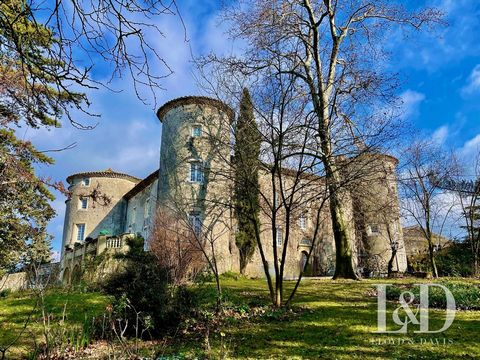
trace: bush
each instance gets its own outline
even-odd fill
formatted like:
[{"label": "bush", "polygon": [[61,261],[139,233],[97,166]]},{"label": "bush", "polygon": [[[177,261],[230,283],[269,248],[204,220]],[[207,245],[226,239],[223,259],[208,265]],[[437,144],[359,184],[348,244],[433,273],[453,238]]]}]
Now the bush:
[{"label": "bush", "polygon": [[[472,284],[451,282],[440,282],[439,284],[443,285],[449,290],[450,290],[455,299],[456,307],[457,309],[466,310],[480,310],[480,286],[476,284]],[[418,303],[420,295],[420,287],[411,285],[405,286],[399,286],[395,285],[387,287],[387,291],[386,296],[388,300],[398,301],[401,293],[405,291],[410,291],[415,297],[414,302]],[[429,307],[445,309],[446,307],[446,297],[444,292],[441,288],[433,286],[429,288]]]},{"label": "bush", "polygon": [[202,285],[203,284],[213,282],[215,281],[215,277],[211,270],[207,268],[204,269],[198,273],[194,280],[196,284]]},{"label": "bush", "polygon": [[229,279],[234,280],[236,281],[240,279],[245,278],[245,276],[239,273],[237,273],[232,271],[228,271],[222,274],[221,273],[221,278],[228,280]]},{"label": "bush", "polygon": [[130,249],[128,253],[120,256],[125,262],[125,269],[108,277],[102,286],[104,292],[115,297],[115,301],[110,310],[112,316],[122,320],[128,320],[128,324],[132,325],[125,333],[131,335],[143,332],[133,327],[139,321],[143,331],[147,330],[152,335],[158,335],[161,331],[177,326],[185,314],[189,314],[195,303],[194,298],[186,288],[169,286],[167,270],[161,268],[153,255],[143,250],[143,238],[137,237],[127,240]]},{"label": "bush", "polygon": [[454,276],[467,277],[472,275],[472,264],[473,260],[471,252],[469,248],[469,244],[465,242],[454,242],[452,245],[439,251],[436,256],[437,267],[441,276]]},{"label": "bush", "polygon": [[6,298],[11,292],[11,290],[9,289],[4,289],[0,291],[0,298]]}]

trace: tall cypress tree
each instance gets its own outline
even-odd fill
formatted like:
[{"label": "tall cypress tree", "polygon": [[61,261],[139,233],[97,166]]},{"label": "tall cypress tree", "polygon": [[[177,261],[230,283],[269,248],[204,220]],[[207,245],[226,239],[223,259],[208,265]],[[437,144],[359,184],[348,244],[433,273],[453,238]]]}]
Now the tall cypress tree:
[{"label": "tall cypress tree", "polygon": [[256,241],[255,236],[255,224],[258,224],[259,204],[259,182],[258,175],[260,148],[261,138],[254,115],[253,106],[250,95],[246,87],[243,92],[240,104],[239,114],[235,129],[235,185],[234,194],[236,218],[238,223],[238,228],[236,234],[236,244],[239,250],[240,256],[240,271],[244,273],[246,266],[254,254]]}]

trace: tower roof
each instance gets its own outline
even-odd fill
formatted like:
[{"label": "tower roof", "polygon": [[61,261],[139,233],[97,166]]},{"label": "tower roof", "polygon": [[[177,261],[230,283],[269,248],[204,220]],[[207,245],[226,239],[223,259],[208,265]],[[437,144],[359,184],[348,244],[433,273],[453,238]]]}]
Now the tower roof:
[{"label": "tower roof", "polygon": [[77,173],[71,175],[67,177],[66,182],[71,183],[74,177],[98,177],[117,178],[121,178],[132,181],[132,182],[137,183],[141,181],[142,180],[138,178],[124,173],[116,172],[110,168],[102,171],[93,171]]},{"label": "tower roof", "polygon": [[229,118],[233,119],[234,115],[234,111],[226,104],[220,100],[208,97],[202,96],[186,96],[184,97],[180,97],[169,101],[159,108],[157,112],[157,116],[161,122],[168,111],[172,109],[180,106],[193,104],[204,105],[209,105],[217,108],[226,112]]}]

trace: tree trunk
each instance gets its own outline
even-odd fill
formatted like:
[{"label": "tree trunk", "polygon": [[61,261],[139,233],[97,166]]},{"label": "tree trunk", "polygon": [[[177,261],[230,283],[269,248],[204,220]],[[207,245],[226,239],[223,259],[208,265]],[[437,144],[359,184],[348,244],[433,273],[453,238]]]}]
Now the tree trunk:
[{"label": "tree trunk", "polygon": [[275,293],[275,301],[274,306],[278,308],[282,306],[282,292],[281,279],[280,281],[277,277]]},{"label": "tree trunk", "polygon": [[220,280],[218,272],[215,272],[215,277],[217,294],[216,299],[216,311],[219,312],[221,308],[221,300],[222,296],[221,289]]},{"label": "tree trunk", "polygon": [[336,265],[333,279],[341,278],[358,280],[358,277],[354,269],[352,249],[345,222],[345,215],[343,207],[338,198],[339,194],[335,192],[331,192],[330,203],[330,207],[334,237],[336,249]]},{"label": "tree trunk", "polygon": [[434,256],[433,245],[431,241],[431,239],[429,239],[429,258],[432,271],[432,274],[434,278],[438,278],[438,272]]},{"label": "tree trunk", "polygon": [[480,275],[480,266],[478,256],[477,254],[474,254],[473,267],[472,271],[472,275],[476,277]]},{"label": "tree trunk", "polygon": [[397,250],[393,249],[392,248],[392,253],[388,263],[388,269],[387,267],[388,273],[388,277],[392,277],[391,276],[393,272],[393,263],[397,253]]},{"label": "tree trunk", "polygon": [[244,249],[240,248],[239,251],[240,273],[245,276],[245,272],[248,261],[247,259],[247,255]]},{"label": "tree trunk", "polygon": [[[353,263],[352,243],[347,230],[347,221],[344,208],[340,198],[341,197],[340,190],[342,186],[341,176],[338,171],[336,160],[332,155],[328,131],[323,128],[319,129],[319,136],[321,139],[321,149],[323,154],[322,159],[325,169],[325,178],[327,182],[330,195],[329,200],[333,232],[336,249],[336,265],[333,279],[341,278],[358,280],[359,279],[355,271]],[[328,118],[324,119],[323,124],[328,124]],[[320,114],[324,115],[322,110]]]}]

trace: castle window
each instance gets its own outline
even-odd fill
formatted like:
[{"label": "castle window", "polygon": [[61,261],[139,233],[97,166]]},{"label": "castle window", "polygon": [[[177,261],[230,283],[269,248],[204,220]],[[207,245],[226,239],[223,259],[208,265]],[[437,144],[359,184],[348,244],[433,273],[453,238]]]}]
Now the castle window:
[{"label": "castle window", "polygon": [[80,200],[80,204],[79,204],[81,209],[87,209],[88,207],[88,198],[85,197],[81,197]]},{"label": "castle window", "polygon": [[191,213],[189,216],[189,220],[190,226],[191,226],[193,231],[196,235],[200,235],[201,234],[202,226],[202,221],[200,215],[195,213]]},{"label": "castle window", "polygon": [[203,173],[203,167],[201,163],[199,162],[191,162],[190,165],[190,182],[193,182],[202,183],[204,178]]},{"label": "castle window", "polygon": [[83,241],[85,236],[85,224],[76,224],[77,232],[77,241]]},{"label": "castle window", "polygon": [[372,235],[379,235],[380,233],[379,225],[377,224],[370,224],[369,227],[371,236]]},{"label": "castle window", "polygon": [[129,227],[134,230],[136,221],[136,212],[137,208],[135,207],[133,207],[131,217],[130,225]]},{"label": "castle window", "polygon": [[90,185],[90,179],[88,178],[83,178],[81,181],[81,185],[83,186],[87,186],[86,187]]},{"label": "castle window", "polygon": [[282,246],[283,242],[283,233],[281,228],[277,228],[276,235],[276,245],[278,246]]},{"label": "castle window", "polygon": [[280,191],[278,190],[273,194],[274,206],[277,208],[281,205],[282,201],[282,197]]},{"label": "castle window", "polygon": [[300,245],[310,246],[312,245],[312,241],[311,240],[307,238],[303,238],[300,242]]},{"label": "castle window", "polygon": [[145,218],[149,218],[150,214],[150,198],[147,198],[145,202],[144,209]]},{"label": "castle window", "polygon": [[306,228],[306,218],[304,214],[302,214],[299,219],[299,226],[301,230],[305,230]]},{"label": "castle window", "polygon": [[192,137],[201,137],[202,132],[202,128],[201,125],[194,125],[192,128],[192,134],[191,132]]}]

